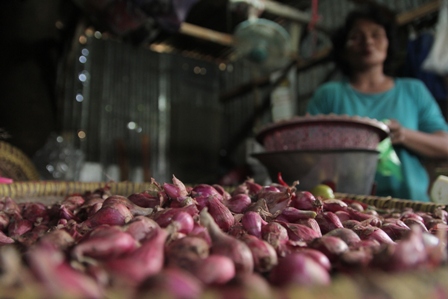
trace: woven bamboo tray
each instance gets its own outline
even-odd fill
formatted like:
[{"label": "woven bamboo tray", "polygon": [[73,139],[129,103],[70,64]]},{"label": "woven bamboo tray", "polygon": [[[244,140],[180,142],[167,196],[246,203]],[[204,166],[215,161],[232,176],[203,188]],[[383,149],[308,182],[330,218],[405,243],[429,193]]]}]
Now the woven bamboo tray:
[{"label": "woven bamboo tray", "polygon": [[358,201],[377,208],[380,209],[394,209],[401,210],[404,208],[411,208],[417,211],[428,212],[432,212],[439,208],[446,209],[446,206],[429,202],[423,202],[397,198],[372,196],[360,195],[341,193],[335,193],[335,197],[339,199],[345,198]]},{"label": "woven bamboo tray", "polygon": [[[31,201],[40,201],[45,204],[52,203],[62,200],[66,195],[91,191],[108,186],[112,194],[127,196],[133,193],[141,192],[147,190],[155,190],[155,185],[150,182],[135,183],[133,182],[83,182],[61,181],[27,181],[25,182],[17,182],[10,184],[0,184],[0,197],[9,196],[18,202]],[[370,196],[342,193],[335,193],[335,197],[339,199],[345,198],[358,201],[380,209],[395,209],[400,210],[406,207],[412,208],[417,211],[432,212],[438,208],[446,209],[447,206],[428,202],[423,202],[387,197]]]},{"label": "woven bamboo tray", "polygon": [[61,181],[28,181],[26,182],[17,182],[10,184],[0,184],[0,197],[9,196],[18,202],[33,201],[39,201],[45,204],[55,203],[63,199],[65,196],[78,193],[82,193],[90,191],[94,191],[100,188],[109,187],[111,194],[115,194],[119,195],[128,196],[133,193],[141,192],[147,190],[155,190],[155,185],[150,182],[135,183],[131,182],[83,182]]}]

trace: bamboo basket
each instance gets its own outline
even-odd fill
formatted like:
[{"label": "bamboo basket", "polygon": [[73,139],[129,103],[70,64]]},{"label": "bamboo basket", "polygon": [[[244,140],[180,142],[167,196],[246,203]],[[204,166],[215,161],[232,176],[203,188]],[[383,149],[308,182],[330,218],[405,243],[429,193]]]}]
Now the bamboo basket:
[{"label": "bamboo basket", "polygon": [[392,209],[401,210],[404,208],[411,208],[416,211],[429,212],[434,212],[436,209],[441,208],[446,210],[446,206],[429,202],[423,202],[404,199],[395,198],[391,197],[383,197],[373,196],[359,195],[343,193],[335,193],[335,197],[339,199],[345,198],[361,202],[379,209]]},{"label": "bamboo basket", "polygon": [[153,190],[156,188],[154,184],[150,182],[135,183],[131,182],[84,182],[62,181],[29,181],[25,182],[17,182],[9,184],[0,184],[0,197],[8,196],[19,202],[39,201],[45,204],[55,203],[62,200],[66,195],[77,194],[95,190],[106,187],[110,188],[110,192],[113,194],[128,196],[133,193],[141,192],[147,190]]}]

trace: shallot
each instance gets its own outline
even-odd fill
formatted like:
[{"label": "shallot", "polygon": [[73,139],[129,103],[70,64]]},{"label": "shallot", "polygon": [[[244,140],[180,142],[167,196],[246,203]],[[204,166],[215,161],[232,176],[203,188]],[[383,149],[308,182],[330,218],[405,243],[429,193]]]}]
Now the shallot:
[{"label": "shallot", "polygon": [[128,199],[133,203],[138,206],[145,208],[154,208],[158,206],[160,207],[164,206],[167,200],[167,198],[166,193],[159,191],[153,191],[148,190],[138,193],[134,193],[128,196]]},{"label": "shallot", "polygon": [[135,285],[139,283],[149,276],[157,274],[163,268],[164,260],[164,248],[165,242],[168,236],[168,232],[161,228],[158,228],[153,231],[150,236],[141,242],[141,246],[133,251],[118,258],[106,261],[105,266],[114,276],[118,276],[124,281],[131,285]]},{"label": "shallot", "polygon": [[131,220],[133,216],[129,209],[123,204],[119,203],[116,203],[113,205],[104,206],[100,209],[83,223],[83,228],[92,228],[101,225],[105,224],[110,225],[123,225]]},{"label": "shallot", "polygon": [[243,241],[249,248],[252,253],[253,258],[254,262],[254,268],[257,272],[264,273],[269,271],[278,263],[278,259],[277,254],[273,246],[267,242],[257,237],[252,235],[247,234],[240,237],[239,239]]},{"label": "shallot", "polygon": [[159,225],[153,220],[145,216],[136,216],[122,227],[125,232],[126,232],[133,237],[136,241],[140,241],[144,239],[155,229],[159,227]]},{"label": "shallot", "polygon": [[76,260],[82,261],[84,257],[91,257],[97,259],[103,259],[101,260],[112,259],[118,257],[134,250],[138,247],[137,241],[129,234],[122,231],[118,226],[100,226],[90,232],[73,248],[72,255]]},{"label": "shallot", "polygon": [[344,252],[349,250],[348,245],[341,238],[333,236],[325,235],[315,239],[308,243],[308,247],[319,250],[327,256],[331,262],[335,262],[339,255],[340,255]]},{"label": "shallot", "polygon": [[235,265],[232,260],[228,257],[223,255],[212,254],[202,260],[198,260],[192,272],[199,280],[205,284],[209,285],[213,285],[217,284],[220,285],[225,284],[235,277],[236,272]]},{"label": "shallot", "polygon": [[291,206],[300,210],[309,210],[313,211],[318,212],[322,211],[323,205],[322,201],[314,196],[311,192],[307,191],[296,191],[296,196],[291,199],[290,206]]},{"label": "shallot", "polygon": [[40,243],[33,247],[26,253],[26,258],[31,270],[42,284],[49,297],[54,298],[60,298],[69,295],[75,298],[90,298],[95,299],[104,297],[104,290],[90,277],[83,273],[72,268],[67,262],[64,257],[64,253],[54,247],[51,243],[45,242],[38,242]]},{"label": "shallot", "polygon": [[296,241],[302,241],[307,242],[313,240],[313,239],[321,237],[321,234],[320,234],[314,230],[304,225],[296,223],[290,223],[278,221],[281,225],[285,227],[288,233],[289,240]]},{"label": "shallot", "polygon": [[161,298],[184,299],[195,299],[200,297],[203,287],[202,283],[195,277],[191,274],[179,268],[169,267],[170,268],[165,268],[158,273],[145,279],[138,287],[137,291],[140,298]]},{"label": "shallot", "polygon": [[300,253],[292,253],[280,259],[278,265],[272,269],[269,275],[269,281],[273,284],[280,287],[291,285],[314,286],[329,285],[331,281],[329,272],[307,255]]},{"label": "shallot", "polygon": [[251,198],[246,194],[238,194],[231,196],[229,199],[224,201],[226,206],[228,207],[231,212],[236,213],[243,213],[249,207],[252,202]]},{"label": "shallot", "polygon": [[185,236],[185,237],[174,240],[165,246],[165,254],[166,264],[170,266],[175,266],[183,268],[191,272],[194,265],[200,261],[201,264],[203,262],[201,261],[209,256],[209,252],[210,246],[207,241],[199,237],[191,236]]},{"label": "shallot", "polygon": [[343,240],[348,246],[352,246],[355,245],[361,241],[360,237],[352,230],[347,228],[337,228],[325,234],[325,236],[332,236],[337,237]]},{"label": "shallot", "polygon": [[216,223],[213,218],[208,212],[207,209],[203,209],[200,213],[200,220],[201,224],[205,226],[208,230],[212,240],[211,254],[217,254],[226,256],[232,259],[235,265],[236,273],[245,272],[253,272],[254,266],[253,257],[251,252],[248,246],[243,242],[223,232]]},{"label": "shallot", "polygon": [[209,213],[213,218],[216,223],[219,227],[221,229],[226,232],[230,229],[235,222],[234,217],[229,209],[224,205],[220,199],[215,196],[210,196],[208,202],[208,211]]},{"label": "shallot", "polygon": [[258,213],[252,211],[248,211],[250,212],[245,213],[242,218],[241,221],[242,226],[248,234],[253,235],[258,238],[261,238],[262,233],[261,233],[263,225],[267,224]]}]

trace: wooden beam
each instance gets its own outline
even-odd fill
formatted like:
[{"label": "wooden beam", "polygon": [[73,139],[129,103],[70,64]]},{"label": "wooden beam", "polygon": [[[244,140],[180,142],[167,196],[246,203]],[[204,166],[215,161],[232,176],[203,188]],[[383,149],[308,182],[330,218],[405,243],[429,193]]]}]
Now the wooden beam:
[{"label": "wooden beam", "polygon": [[[290,6],[285,5],[280,3],[268,0],[264,0],[264,11],[271,13],[289,20],[297,22],[301,24],[306,24],[310,23],[311,19],[311,14],[303,12]],[[321,26],[318,21],[315,25],[316,30],[317,29],[325,32],[329,31]]]},{"label": "wooden beam", "polygon": [[198,38],[226,46],[234,46],[234,37],[231,35],[212,30],[192,24],[185,22],[181,24],[179,32],[183,34]]},{"label": "wooden beam", "polygon": [[441,4],[441,0],[435,0],[426,3],[414,9],[398,14],[396,19],[397,23],[397,24],[401,26],[409,23],[416,19],[423,17],[428,14],[435,12],[439,9]]}]

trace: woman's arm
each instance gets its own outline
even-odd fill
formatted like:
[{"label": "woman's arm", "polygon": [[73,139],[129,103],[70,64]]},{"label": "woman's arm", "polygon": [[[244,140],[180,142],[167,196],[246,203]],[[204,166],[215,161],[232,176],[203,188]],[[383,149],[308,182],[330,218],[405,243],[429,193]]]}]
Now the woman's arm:
[{"label": "woman's arm", "polygon": [[388,124],[390,131],[390,136],[392,144],[397,145],[401,145],[423,156],[434,158],[448,158],[448,132],[444,131],[437,131],[432,133],[428,133],[412,130],[401,126],[401,124],[395,120],[391,120]]}]

